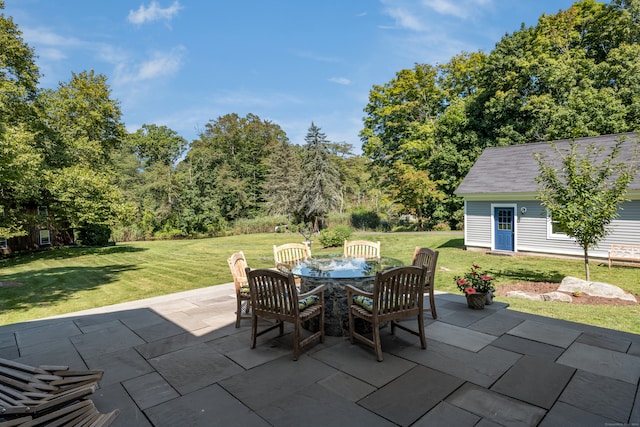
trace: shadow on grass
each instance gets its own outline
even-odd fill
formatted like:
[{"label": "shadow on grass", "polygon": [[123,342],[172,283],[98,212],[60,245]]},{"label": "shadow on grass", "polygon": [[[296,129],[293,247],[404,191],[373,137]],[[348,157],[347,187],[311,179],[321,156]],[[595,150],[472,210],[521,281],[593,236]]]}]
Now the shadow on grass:
[{"label": "shadow on grass", "polygon": [[497,276],[510,278],[516,281],[537,282],[545,282],[560,283],[566,275],[558,271],[536,271],[525,269],[504,269],[493,272]]},{"label": "shadow on grass", "polygon": [[438,246],[438,248],[462,248],[464,245],[464,239],[462,238],[457,238],[455,239],[451,239],[444,243]]},{"label": "shadow on grass", "polygon": [[21,285],[4,288],[0,288],[0,309],[5,310],[27,310],[40,305],[71,299],[75,293],[95,289],[99,287],[116,281],[118,275],[124,272],[138,269],[133,265],[111,265],[99,267],[68,267],[45,269],[29,272],[2,276],[2,281],[22,283]]},{"label": "shadow on grass", "polygon": [[139,252],[149,250],[145,248],[126,246],[119,246],[98,247],[69,246],[61,247],[53,247],[42,250],[26,252],[19,252],[5,256],[0,259],[0,267],[6,267],[27,264],[34,261],[68,259],[89,255],[108,255]]}]

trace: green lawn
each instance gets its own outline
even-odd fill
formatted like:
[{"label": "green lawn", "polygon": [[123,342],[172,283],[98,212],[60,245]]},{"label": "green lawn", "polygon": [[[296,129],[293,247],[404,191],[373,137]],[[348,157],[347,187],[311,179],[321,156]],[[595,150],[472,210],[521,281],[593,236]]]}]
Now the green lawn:
[{"label": "green lawn", "polygon": [[[103,248],[71,248],[55,249],[1,260],[2,272],[0,280],[22,282],[24,286],[0,288],[0,324],[8,324],[106,305],[230,282],[232,277],[225,260],[232,252],[243,250],[251,267],[273,267],[272,245],[303,240],[300,234],[265,234],[245,235],[197,240],[135,242]],[[453,278],[464,273],[474,262],[495,276],[497,285],[519,281],[545,281],[560,282],[564,276],[584,277],[583,261],[531,256],[508,257],[487,255],[461,249],[463,242],[462,233],[358,233],[358,238],[381,241],[382,255],[396,258],[409,264],[416,245],[430,247],[440,251],[436,276],[436,289],[458,294]],[[509,303],[516,310],[636,333],[640,333],[640,310],[637,306],[617,307],[591,306],[531,301],[512,298],[498,298]],[[640,294],[639,269],[630,267],[615,267],[609,270],[605,263],[591,262],[592,280],[613,284],[635,294]],[[318,241],[312,245],[312,253],[341,253],[341,248],[321,249]]]}]

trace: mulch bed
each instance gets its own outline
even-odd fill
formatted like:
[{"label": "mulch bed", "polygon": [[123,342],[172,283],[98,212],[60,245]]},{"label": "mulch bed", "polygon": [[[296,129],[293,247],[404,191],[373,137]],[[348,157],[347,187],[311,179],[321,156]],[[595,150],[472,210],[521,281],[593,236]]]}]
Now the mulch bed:
[{"label": "mulch bed", "polygon": [[[517,283],[502,285],[498,286],[495,292],[496,296],[506,296],[507,292],[514,291],[520,291],[530,293],[542,294],[557,291],[558,291],[559,283],[541,282],[519,282]],[[640,304],[632,301],[617,299],[619,298],[610,298],[591,296],[583,293],[579,296],[575,296],[568,292],[561,292],[572,297],[572,304],[597,305],[626,306],[635,306]],[[639,299],[639,295],[633,295],[638,299]]]}]

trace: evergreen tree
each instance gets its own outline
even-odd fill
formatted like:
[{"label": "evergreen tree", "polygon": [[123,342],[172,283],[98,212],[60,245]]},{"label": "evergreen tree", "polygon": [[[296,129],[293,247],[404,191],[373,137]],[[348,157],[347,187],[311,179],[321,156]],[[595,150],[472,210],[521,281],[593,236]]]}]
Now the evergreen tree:
[{"label": "evergreen tree", "polygon": [[324,226],[326,214],[340,206],[340,187],[339,172],[330,155],[326,135],[312,122],[305,139],[302,158],[302,175],[300,185],[300,196],[299,213],[304,222],[313,222],[314,230],[318,230]]},{"label": "evergreen tree", "polygon": [[298,183],[300,182],[301,170],[301,161],[298,148],[287,141],[283,139],[280,143],[275,146],[274,150],[268,159],[269,173],[263,189],[263,196],[265,200],[264,208],[269,215],[286,215],[290,220],[295,215],[297,207],[299,203],[299,194]]}]

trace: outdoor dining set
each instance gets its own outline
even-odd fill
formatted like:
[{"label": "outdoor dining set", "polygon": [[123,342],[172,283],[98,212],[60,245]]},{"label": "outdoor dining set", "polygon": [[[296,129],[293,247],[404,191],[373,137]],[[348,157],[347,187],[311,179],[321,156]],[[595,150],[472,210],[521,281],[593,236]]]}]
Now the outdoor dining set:
[{"label": "outdoor dining set", "polygon": [[[438,251],[427,248],[415,247],[411,265],[402,265],[401,261],[381,256],[380,243],[364,240],[344,241],[343,254],[313,257],[308,243],[290,243],[273,246],[274,268],[250,269],[242,251],[235,253],[227,260],[233,276],[237,299],[235,327],[240,328],[242,319],[251,319],[251,348],[255,348],[257,337],[278,328],[280,335],[284,334],[284,323],[293,324],[293,359],[297,360],[302,348],[317,339],[322,343],[325,335],[348,336],[352,344],[359,341],[373,348],[378,362],[383,360],[379,328],[389,325],[392,335],[397,327],[419,337],[421,348],[426,349],[423,314],[429,311],[433,318],[437,318],[433,287]],[[400,320],[416,319],[417,329]],[[259,320],[271,321],[259,331]],[[428,295],[428,307],[425,308],[425,295]]]}]

